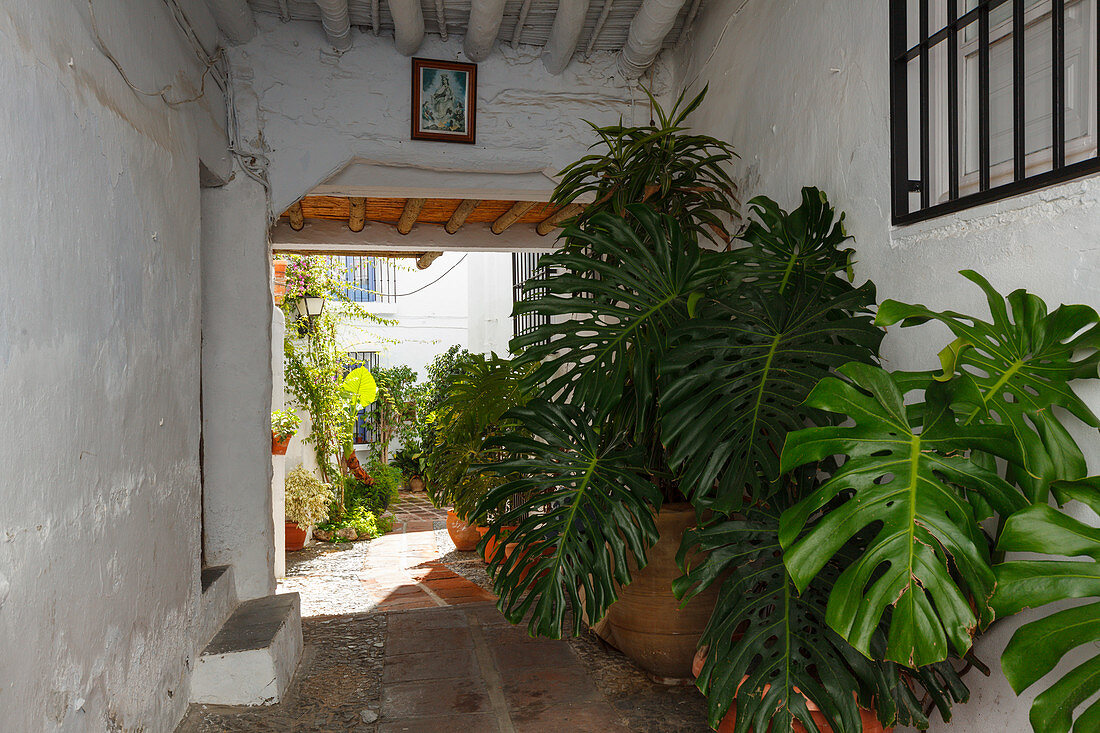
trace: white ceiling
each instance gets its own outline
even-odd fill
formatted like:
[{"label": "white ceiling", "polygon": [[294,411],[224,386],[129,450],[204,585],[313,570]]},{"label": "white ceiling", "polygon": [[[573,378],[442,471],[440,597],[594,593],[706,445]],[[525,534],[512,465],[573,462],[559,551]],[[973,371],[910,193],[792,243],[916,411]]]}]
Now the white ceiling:
[{"label": "white ceiling", "polygon": [[[590,48],[594,51],[619,51],[625,43],[630,25],[644,0],[591,0],[577,52],[586,54]],[[471,0],[421,0],[425,32],[440,34],[437,5],[443,6],[447,34],[463,36],[470,13]],[[546,45],[558,8],[558,0],[530,0],[527,14],[518,39],[519,43],[540,46]],[[348,0],[351,25],[392,37],[393,23],[386,0]],[[321,12],[314,0],[247,0],[254,12],[276,15],[285,20],[306,20],[320,22]],[[500,43],[512,44],[524,0],[507,0],[498,36]],[[664,39],[664,47],[675,45],[680,39],[686,22],[696,14],[701,3],[689,0],[680,11],[672,28]],[[598,36],[594,40],[592,34],[606,8],[607,14]],[[373,7],[378,6],[379,29],[372,28]]]}]

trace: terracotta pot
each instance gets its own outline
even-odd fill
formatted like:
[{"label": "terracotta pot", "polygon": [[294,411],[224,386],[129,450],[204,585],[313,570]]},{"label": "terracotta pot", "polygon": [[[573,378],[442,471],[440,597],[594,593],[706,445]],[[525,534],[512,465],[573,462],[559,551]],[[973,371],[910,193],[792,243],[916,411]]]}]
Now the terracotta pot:
[{"label": "terracotta pot", "polygon": [[295,551],[303,548],[306,540],[307,530],[300,528],[298,524],[293,522],[285,522],[285,549],[288,551]]},{"label": "terracotta pot", "polygon": [[[689,503],[665,504],[655,519],[660,539],[647,553],[648,565],[640,571],[630,558],[629,568],[633,581],[627,586],[618,588],[618,600],[611,605],[603,619],[591,626],[596,633],[654,677],[665,679],[690,679],[693,658],[700,638],[715,604],[720,584],[715,583],[707,590],[695,597],[682,609],[672,590],[672,581],[682,575],[675,560],[684,531],[696,525],[695,510]],[[687,560],[696,567],[703,556],[694,552]]]},{"label": "terracotta pot", "polygon": [[[530,552],[531,551],[516,553],[520,543],[509,542],[504,545],[505,558],[507,562],[506,570],[510,570],[514,564],[525,563],[519,577],[520,582],[524,581],[529,573],[534,567],[538,559],[537,555],[524,563]],[[544,556],[552,555],[556,549],[547,547],[541,554]],[[544,570],[543,575],[550,571]]]},{"label": "terracotta pot", "polygon": [[[482,556],[486,563],[490,563],[497,554],[500,544],[498,535],[489,538],[484,547]],[[514,526],[506,526],[502,527],[502,532],[505,536],[518,527]],[[477,530],[483,539],[490,529],[478,526]],[[503,554],[503,547],[501,551]]]},{"label": "terracotta pot", "polygon": [[461,519],[454,510],[447,510],[447,531],[457,550],[465,552],[475,550],[482,534],[478,531],[482,529]]},{"label": "terracotta pot", "polygon": [[287,451],[289,443],[293,436],[287,436],[284,440],[280,441],[274,432],[272,432],[272,455],[285,455]]},{"label": "terracotta pot", "polygon": [[[874,713],[861,707],[860,712],[863,733],[891,733],[893,728],[884,728]],[[825,716],[814,702],[803,696],[820,733],[834,733]],[[736,725],[736,706],[734,703],[720,722],[716,733],[735,733]],[[697,678],[701,672],[706,659],[707,649],[704,647],[698,650],[693,660],[692,673]],[[807,733],[805,726],[794,720],[792,727],[793,733]],[[764,692],[766,693],[771,685],[765,685]],[[747,675],[742,679],[741,684],[748,679]],[[796,686],[795,691],[801,693]]]},{"label": "terracotta pot", "polygon": [[419,476],[413,476],[409,478],[408,485],[409,490],[413,492],[423,492],[425,489],[425,484],[423,478]]},{"label": "terracotta pot", "polygon": [[273,282],[273,294],[276,305],[281,305],[284,300],[286,288],[286,272],[287,262],[284,260],[275,260],[273,264],[274,275]]}]

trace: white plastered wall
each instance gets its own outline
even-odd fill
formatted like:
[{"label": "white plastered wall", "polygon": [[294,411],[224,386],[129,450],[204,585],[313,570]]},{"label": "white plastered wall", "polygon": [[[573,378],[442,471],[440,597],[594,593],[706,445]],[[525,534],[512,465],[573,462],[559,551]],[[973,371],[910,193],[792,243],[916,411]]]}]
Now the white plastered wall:
[{"label": "white plastered wall", "polygon": [[[788,208],[798,205],[801,186],[818,185],[847,216],[846,223],[858,254],[857,276],[875,281],[879,296],[985,315],[982,293],[956,273],[969,267],[983,273],[1003,294],[1022,286],[1044,298],[1052,308],[1063,302],[1100,306],[1097,247],[1100,236],[1100,181],[1084,180],[920,224],[896,228],[890,224],[888,28],[888,3],[876,0],[823,3],[818,0],[740,0],[728,3],[708,3],[695,24],[695,38],[679,59],[679,83],[694,91],[709,83],[709,98],[691,120],[695,128],[733,143],[742,157],[735,170],[746,198],[764,193]],[[978,641],[977,654],[995,671],[990,679],[973,673],[966,678],[973,694],[968,704],[956,706],[953,722],[945,724],[934,715],[933,732],[1028,731],[1027,712],[1036,691],[1017,699],[999,671],[999,654],[1021,620],[1036,617],[1030,612],[1004,623]],[[882,348],[888,369],[938,368],[936,353],[949,341],[946,330],[925,326],[913,329],[891,328]],[[1100,470],[1100,438],[1092,430],[1077,430],[1093,471]],[[1079,390],[1094,410],[1100,410],[1100,390],[1093,384]]]},{"label": "white plastered wall", "polygon": [[[0,445],[0,705],[4,731],[172,730],[186,708],[199,594],[200,157],[211,176],[228,174],[220,91],[176,110],[131,91],[92,41],[87,3],[70,0],[0,3],[0,197],[10,212],[0,233],[0,411],[9,430]],[[173,82],[171,94],[190,95],[202,69],[162,4],[128,0],[95,0],[100,30],[136,84],[151,89]],[[205,11],[188,1],[188,11],[197,22]]]},{"label": "white plastered wall", "polygon": [[[478,66],[477,144],[469,145],[410,140],[411,60],[394,50],[392,40],[355,31],[352,49],[335,55],[316,22],[281,22],[267,15],[256,15],[261,30],[250,43],[230,49],[246,124],[257,129],[245,135],[270,150],[274,210],[279,212],[358,158],[362,161],[439,171],[482,173],[557,173],[563,166],[580,157],[595,138],[585,120],[611,125],[621,117],[643,123],[649,118],[648,103],[642,92],[628,88],[618,74],[613,53],[596,53],[587,63],[573,63],[562,75],[550,76],[540,60],[540,48],[502,46]],[[429,58],[464,61],[461,36],[445,42],[429,35],[416,55]],[[663,62],[653,77],[642,80],[662,93],[670,87],[671,75]]]},{"label": "white plastered wall", "polygon": [[223,187],[202,191],[203,217],[203,311],[202,332],[204,451],[204,546],[208,565],[233,564],[237,598],[244,600],[274,593],[275,545],[273,533],[270,415],[272,400],[272,302],[270,286],[270,259],[266,246],[267,219],[263,186],[242,174]]}]

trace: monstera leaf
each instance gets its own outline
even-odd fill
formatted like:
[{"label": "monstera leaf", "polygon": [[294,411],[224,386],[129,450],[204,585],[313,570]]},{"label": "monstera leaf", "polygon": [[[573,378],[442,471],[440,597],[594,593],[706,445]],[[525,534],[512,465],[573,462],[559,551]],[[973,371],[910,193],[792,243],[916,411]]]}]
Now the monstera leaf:
[{"label": "monstera leaf", "polygon": [[[786,565],[797,588],[804,590],[835,554],[864,528],[879,527],[858,558],[843,570],[830,594],[826,615],[828,624],[864,655],[872,655],[871,642],[890,606],[885,658],[912,667],[943,661],[953,648],[960,655],[967,651],[977,624],[991,621],[987,602],[995,587],[986,541],[960,488],[979,494],[1005,517],[1026,505],[1024,498],[998,475],[969,461],[963,453],[972,449],[1015,458],[1017,445],[1009,428],[996,425],[958,425],[950,408],[947,385],[935,381],[927,390],[919,427],[907,413],[901,390],[888,371],[855,362],[838,370],[851,381],[828,377],[815,388],[806,402],[812,407],[852,418],[855,426],[810,428],[788,435],[780,466],[783,472],[839,454],[848,458],[823,485],[782,515],[780,535]],[[810,518],[825,508],[825,514],[803,535]],[[969,604],[974,600],[978,619]]]},{"label": "monstera leaf", "polygon": [[[737,733],[753,730],[792,730],[797,719],[808,731],[818,731],[805,700],[812,700],[827,717],[833,730],[862,730],[858,701],[875,711],[884,724],[928,727],[928,720],[909,680],[916,680],[937,703],[945,720],[950,719],[951,704],[967,698],[968,691],[949,663],[935,664],[919,673],[862,656],[825,624],[824,609],[830,592],[850,552],[850,548],[827,564],[805,589],[799,593],[784,566],[778,538],[778,511],[753,507],[740,519],[721,519],[704,528],[687,533],[685,549],[693,546],[707,553],[703,562],[674,583],[674,589],[680,597],[690,597],[716,581],[721,583],[719,599],[701,642],[707,649],[707,659],[697,683],[709,698],[708,723],[715,728],[733,702],[737,704]],[[881,630],[874,637],[876,649],[886,644]]]},{"label": "monstera leaf", "polygon": [[1079,378],[1097,378],[1100,361],[1100,317],[1092,308],[1082,305],[1063,305],[1049,313],[1041,298],[1020,289],[1003,298],[980,274],[967,270],[960,273],[984,290],[993,322],[989,322],[951,311],[935,312],[921,305],[910,305],[888,300],[880,306],[877,323],[886,326],[900,322],[903,327],[936,320],[946,325],[957,338],[940,353],[944,380],[959,373],[975,383],[974,398],[965,405],[962,421],[969,423],[993,422],[1012,426],[1023,449],[1023,470],[1013,472],[1010,477],[1024,488],[1032,502],[1046,502],[1051,480],[1082,478],[1086,470],[1083,454],[1051,408],[1060,406],[1091,427],[1100,427],[1100,421],[1068,384]]},{"label": "monstera leaf", "polygon": [[672,375],[662,397],[662,438],[669,447],[671,463],[682,471],[682,487],[696,505],[728,512],[746,501],[767,497],[779,474],[779,454],[787,432],[804,427],[817,413],[802,404],[813,387],[833,370],[850,361],[873,361],[883,332],[873,326],[868,310],[876,298],[871,282],[836,297],[822,298],[819,291],[797,292],[791,297],[763,293],[746,286],[730,286],[700,304],[698,317],[685,327],[683,345],[672,351],[662,364],[662,370]]},{"label": "monstera leaf", "polygon": [[794,283],[809,281],[830,289],[841,288],[845,282],[834,275],[842,272],[851,277],[850,263],[853,249],[840,246],[849,239],[843,227],[843,214],[838,216],[823,192],[813,187],[802,188],[802,205],[790,212],[785,211],[774,201],[766,197],[758,197],[749,202],[754,218],[740,238],[749,246],[738,249],[736,254],[744,263],[747,274],[758,288],[783,293]]},{"label": "monstera leaf", "polygon": [[[991,604],[999,617],[1066,599],[1092,598],[1098,601],[1061,610],[1017,628],[1000,660],[1007,679],[1018,695],[1052,671],[1067,654],[1083,646],[1092,656],[1062,676],[1036,697],[1030,712],[1031,727],[1038,733],[1089,733],[1100,730],[1100,701],[1091,703],[1074,719],[1075,709],[1100,692],[1100,655],[1095,654],[1095,644],[1100,641],[1100,530],[1068,516],[1045,504],[1036,504],[1008,518],[998,546],[1003,551],[1044,553],[1071,557],[1087,556],[1091,561],[1057,560],[1011,561],[996,567],[998,587]],[[1100,476],[1072,482],[1056,482],[1052,488],[1059,503],[1077,500],[1100,514]]]},{"label": "monstera leaf", "polygon": [[[630,584],[627,556],[633,556],[638,568],[646,566],[646,551],[658,538],[654,517],[662,502],[660,490],[640,471],[641,451],[624,440],[624,433],[612,426],[596,425],[578,407],[535,400],[508,414],[522,423],[530,436],[516,434],[491,440],[486,445],[504,450],[510,458],[482,468],[512,479],[490,492],[479,504],[477,520],[482,522],[500,507],[510,505],[510,509],[495,517],[486,536],[519,545],[522,561],[510,561],[497,554],[489,568],[499,600],[498,607],[513,624],[527,618],[531,634],[560,638],[567,608],[572,608],[573,634],[581,633],[583,608],[589,619],[599,619],[616,599],[615,584]],[[505,538],[503,527],[516,526]]]},{"label": "monstera leaf", "polygon": [[595,215],[584,229],[570,228],[564,235],[574,247],[540,258],[540,265],[552,273],[549,278],[527,281],[523,291],[534,297],[516,304],[514,315],[538,314],[550,322],[512,340],[511,348],[523,363],[538,364],[534,377],[542,386],[541,393],[558,401],[581,404],[596,412],[616,406],[628,390],[636,399],[639,424],[649,420],[656,401],[656,366],[676,326],[688,318],[691,305],[731,261],[730,254],[702,251],[671,217],[658,215],[643,205],[628,207],[636,227],[610,214]]}]

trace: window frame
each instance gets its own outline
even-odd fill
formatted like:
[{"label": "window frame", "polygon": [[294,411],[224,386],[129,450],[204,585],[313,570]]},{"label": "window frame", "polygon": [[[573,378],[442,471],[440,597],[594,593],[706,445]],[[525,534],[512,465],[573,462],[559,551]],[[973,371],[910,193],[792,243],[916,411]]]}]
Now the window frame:
[{"label": "window frame", "polygon": [[[1097,38],[1100,34],[1100,0],[1090,1],[1091,17],[1086,21],[1085,56],[1092,77],[1085,85],[1091,97],[1080,102],[1081,112],[1087,115],[1084,134],[1066,141],[1066,5],[1076,5],[1078,0],[1049,0],[1049,10],[1037,11],[1024,0],[979,0],[972,9],[962,12],[965,0],[937,0],[946,22],[930,29],[930,0],[915,0],[917,42],[909,42],[913,0],[890,0],[891,165],[891,204],[893,224],[901,225],[923,221],[1100,172],[1100,153],[1097,149],[1097,129],[1100,118],[1100,55],[1097,51]],[[1004,25],[1011,22],[1014,40],[1017,21],[1028,28],[1036,12],[1050,16],[1052,28],[1051,117],[1050,144],[1027,153],[1023,128],[1027,128],[1022,91],[1026,78],[1023,62],[1025,33],[1015,39],[1009,56],[1012,60],[1013,156],[997,165],[990,165],[990,47],[1005,36]],[[978,115],[979,163],[977,173],[965,171],[968,121],[960,118],[960,104],[967,80],[961,62],[963,49],[969,28],[975,28],[979,47]],[[932,98],[932,50],[941,44],[947,49],[938,63],[938,73],[946,66],[947,88]],[[990,25],[990,11],[1008,4],[1013,14],[997,28]],[[911,129],[910,86],[912,75],[918,85],[915,129]],[[946,153],[934,152],[933,136],[946,136]],[[911,146],[916,145],[919,164],[911,171]],[[911,193],[922,193],[919,205],[911,206]],[[1028,174],[1049,159],[1050,169]],[[945,174],[948,182],[936,181]],[[938,200],[945,190],[947,200]]]}]

